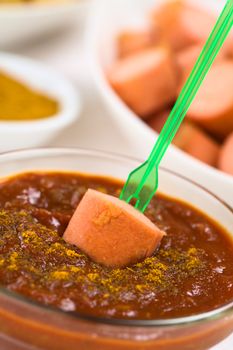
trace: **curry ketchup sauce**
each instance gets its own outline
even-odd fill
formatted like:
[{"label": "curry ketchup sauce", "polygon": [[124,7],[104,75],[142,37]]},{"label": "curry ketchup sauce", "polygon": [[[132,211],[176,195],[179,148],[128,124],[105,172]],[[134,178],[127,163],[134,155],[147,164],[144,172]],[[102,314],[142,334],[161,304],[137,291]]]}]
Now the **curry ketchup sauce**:
[{"label": "curry ketchup sauce", "polygon": [[[11,301],[11,306],[5,309],[9,296],[5,293],[0,299],[0,329],[16,338],[43,349],[86,349],[180,349],[182,345],[195,340],[201,343],[200,349],[206,349],[204,340],[223,337],[230,332],[232,325],[225,321],[212,320],[212,326],[205,330],[205,325],[193,324],[193,332],[183,329],[179,331],[170,329],[170,339],[162,340],[159,336],[144,343],[137,343],[137,326],[133,327],[136,333],[124,341],[115,334],[117,327],[111,324],[102,325],[93,321],[80,321],[79,315],[94,319],[99,318],[112,322],[122,320],[130,322],[171,319],[201,314],[219,308],[233,300],[233,243],[229,235],[218,225],[199,211],[184,203],[159,194],[153,198],[145,214],[152,221],[166,233],[158,250],[150,257],[124,268],[109,268],[93,262],[78,248],[65,242],[62,237],[72,215],[85,192],[90,188],[119,197],[122,183],[112,179],[73,173],[25,173],[0,182],[0,285],[9,292],[29,301],[28,305],[19,300]],[[50,314],[43,318],[45,309],[36,307],[34,303],[56,310],[57,318]],[[103,333],[101,338],[91,336],[98,329]],[[132,327],[124,326],[122,332],[132,332]]]}]

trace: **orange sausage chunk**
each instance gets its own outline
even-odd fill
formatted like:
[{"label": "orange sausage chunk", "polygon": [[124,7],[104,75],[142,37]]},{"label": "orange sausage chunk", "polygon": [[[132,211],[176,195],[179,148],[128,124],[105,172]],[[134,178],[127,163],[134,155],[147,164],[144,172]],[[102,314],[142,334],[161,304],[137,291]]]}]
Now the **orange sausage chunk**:
[{"label": "orange sausage chunk", "polygon": [[120,34],[117,39],[117,45],[118,57],[121,58],[125,57],[130,55],[148,48],[154,45],[155,45],[156,40],[155,39],[156,35],[153,31],[148,29],[149,30],[143,29],[145,30],[137,30],[125,31]]},{"label": "orange sausage chunk", "polygon": [[233,62],[226,60],[217,63],[217,64],[212,67],[196,96],[187,114],[187,117],[204,128],[220,137],[223,137],[233,131]]},{"label": "orange sausage chunk", "polygon": [[165,233],[160,230],[145,216],[130,205],[117,198],[89,189],[84,196],[72,217],[63,237],[65,241],[78,247],[92,259],[97,262],[110,267],[123,267],[137,262],[151,255],[158,246]]},{"label": "orange sausage chunk", "polygon": [[147,122],[150,127],[157,132],[160,133],[170,113],[170,110],[165,110],[160,113],[155,115],[148,120]]},{"label": "orange sausage chunk", "polygon": [[[193,45],[183,50],[178,52],[176,57],[177,59],[177,63],[179,71],[181,78],[187,78],[195,64],[200,54],[203,47],[203,45],[197,44],[198,45]],[[217,62],[221,61],[224,57],[225,56],[223,51],[220,51],[218,55],[215,60],[214,65]]]},{"label": "orange sausage chunk", "polygon": [[227,138],[224,143],[221,150],[218,165],[219,169],[223,171],[232,175],[233,175],[233,133],[231,133]]},{"label": "orange sausage chunk", "polygon": [[[163,41],[167,42],[174,51],[178,51],[188,47],[189,46],[197,44],[204,44],[209,36],[217,20],[216,14],[206,10],[197,5],[188,3],[188,1],[178,0],[172,1],[165,1],[165,4],[156,9],[152,13],[152,27],[157,34]],[[233,57],[233,44],[232,37],[230,34],[224,44],[221,51],[224,55]]]},{"label": "orange sausage chunk", "polygon": [[216,166],[219,154],[220,147],[217,142],[208,135],[203,131],[197,127],[187,122],[183,122],[173,142],[176,146],[180,148],[192,156],[205,163],[212,166]]},{"label": "orange sausage chunk", "polygon": [[109,80],[115,90],[119,95],[132,110],[141,117],[145,118],[150,114],[164,108],[165,106],[173,101],[176,93],[176,88],[177,84],[176,79],[175,69],[169,53],[165,48],[152,48],[120,60],[114,64],[109,74]]},{"label": "orange sausage chunk", "polygon": [[201,42],[205,42],[209,35],[214,25],[216,20],[215,16],[206,12],[183,1],[174,1],[166,3],[159,8],[155,10],[152,16],[154,24],[159,27],[161,32],[161,35],[169,44],[175,51],[180,50],[190,45],[196,44]]},{"label": "orange sausage chunk", "polygon": [[[219,154],[220,148],[219,144],[211,137],[202,130],[189,122],[184,121],[181,125],[176,135],[173,140],[173,144],[197,159],[204,162],[209,165],[216,166]],[[148,121],[148,125],[153,129],[159,133],[162,129],[169,115],[169,110],[166,110],[159,114],[153,117]]]}]

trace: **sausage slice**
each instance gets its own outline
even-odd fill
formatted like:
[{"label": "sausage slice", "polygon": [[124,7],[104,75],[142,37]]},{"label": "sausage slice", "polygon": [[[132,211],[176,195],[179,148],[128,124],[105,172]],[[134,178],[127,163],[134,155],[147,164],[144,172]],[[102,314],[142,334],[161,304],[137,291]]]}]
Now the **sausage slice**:
[{"label": "sausage slice", "polygon": [[[204,44],[209,36],[217,20],[217,16],[209,11],[204,10],[200,6],[181,0],[165,1],[163,5],[153,11],[151,17],[154,30],[162,40],[167,42],[174,51],[178,51],[188,47],[189,46],[197,44]],[[233,51],[232,36],[230,35],[226,40],[221,50],[226,56],[233,56]]]},{"label": "sausage slice", "polygon": [[123,58],[136,53],[153,46],[156,42],[156,36],[154,32],[152,30],[148,29],[143,29],[141,30],[130,30],[122,32],[117,38],[117,48],[118,56],[119,58]]},{"label": "sausage slice", "polygon": [[157,132],[160,133],[170,113],[170,110],[167,109],[151,117],[147,122],[150,127]]},{"label": "sausage slice", "polygon": [[210,132],[221,138],[227,136],[233,129],[233,61],[225,60],[214,65],[209,72],[205,80],[199,90],[186,116],[192,121],[198,124]]},{"label": "sausage slice", "polygon": [[216,166],[218,160],[220,148],[219,144],[211,137],[202,130],[194,125],[186,121],[184,121],[174,139],[173,143],[178,147],[192,156],[201,161],[207,164],[212,166]]},{"label": "sausage slice", "polygon": [[209,35],[214,25],[216,20],[215,16],[204,11],[183,1],[170,1],[161,6],[160,8],[155,10],[152,16],[153,21],[156,27],[159,27],[161,32],[162,37],[166,40],[175,51],[180,50],[190,45],[196,44],[201,42],[205,42]]},{"label": "sausage slice", "polygon": [[88,255],[94,261],[110,267],[123,267],[137,262],[151,255],[158,246],[165,233],[157,227],[145,216],[130,205],[113,196],[107,195],[91,189],[89,189],[84,196],[76,210],[65,232],[63,237],[65,241],[78,247]]},{"label": "sausage slice", "polygon": [[161,47],[157,48],[148,49],[120,60],[114,64],[109,74],[109,80],[114,89],[125,102],[135,113],[144,118],[153,113],[162,109],[174,100],[177,85],[175,67],[173,66],[173,62],[167,49]]},{"label": "sausage slice", "polygon": [[[195,64],[202,50],[203,46],[204,45],[197,44],[195,45],[189,46],[189,47],[185,49],[178,52],[176,56],[178,68],[181,79],[181,80],[187,78]],[[214,65],[217,62],[221,61],[225,56],[224,52],[222,51],[221,50],[215,60]]]}]

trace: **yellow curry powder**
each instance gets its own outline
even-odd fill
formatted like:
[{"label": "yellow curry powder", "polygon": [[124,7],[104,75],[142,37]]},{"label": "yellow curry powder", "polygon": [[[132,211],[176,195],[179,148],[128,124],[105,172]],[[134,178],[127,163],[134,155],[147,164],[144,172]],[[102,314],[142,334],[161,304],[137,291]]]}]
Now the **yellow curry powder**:
[{"label": "yellow curry powder", "polygon": [[[36,275],[41,284],[54,283],[59,284],[71,282],[84,285],[86,289],[93,290],[101,290],[103,294],[103,298],[113,298],[118,296],[123,292],[131,290],[139,296],[148,291],[169,289],[175,291],[176,287],[176,283],[179,279],[183,280],[200,272],[205,266],[203,259],[202,250],[196,248],[192,246],[185,251],[181,251],[177,249],[160,249],[155,256],[148,257],[144,260],[129,267],[123,268],[108,269],[92,262],[87,264],[88,258],[77,249],[67,244],[59,237],[58,233],[32,221],[30,215],[23,211],[14,214],[0,209],[0,226],[8,227],[11,229],[4,235],[8,239],[12,227],[17,224],[17,231],[20,237],[18,241],[18,246],[17,251],[10,252],[6,258],[0,254],[0,270],[5,266],[8,270],[18,272],[21,268],[28,273]],[[28,250],[33,254],[42,256],[47,265],[46,271],[40,263],[34,264],[33,260],[28,260]]]},{"label": "yellow curry powder", "polygon": [[17,261],[18,263],[19,254],[17,252],[13,252],[13,254],[12,252],[9,258],[9,263],[8,268],[9,270],[13,270],[13,271],[18,269],[18,265]]},{"label": "yellow curry powder", "polygon": [[18,81],[12,77],[0,71],[0,120],[5,121],[29,121],[51,117],[56,114],[59,110],[59,103],[53,99],[39,92],[35,91],[31,88]]}]

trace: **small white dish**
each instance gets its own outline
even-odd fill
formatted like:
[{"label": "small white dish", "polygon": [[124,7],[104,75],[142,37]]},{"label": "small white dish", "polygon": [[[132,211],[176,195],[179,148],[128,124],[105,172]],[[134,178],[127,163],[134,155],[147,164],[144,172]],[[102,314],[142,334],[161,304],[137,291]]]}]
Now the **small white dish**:
[{"label": "small white dish", "polygon": [[38,2],[15,4],[0,4],[0,48],[2,49],[11,48],[22,43],[36,39],[38,37],[68,25],[82,17],[85,7],[90,0],[77,0],[57,1],[51,0],[46,3]]},{"label": "small white dish", "polygon": [[0,53],[0,70],[15,78],[36,90],[41,92],[57,100],[60,106],[58,113],[50,117],[33,121],[0,121],[0,152],[16,149],[42,146],[46,144],[63,130],[75,121],[78,117],[80,112],[81,104],[79,95],[71,83],[51,69],[36,61],[16,55]]},{"label": "small white dish", "polygon": [[[115,92],[110,85],[106,76],[106,71],[113,61],[115,56],[115,39],[117,35],[122,29],[142,26],[147,22],[148,15],[151,9],[164,2],[164,0],[111,0],[104,0],[100,2],[97,0],[93,2],[93,7],[88,20],[87,41],[87,51],[91,73],[101,97],[109,110],[109,115],[119,127],[122,133],[127,139],[134,151],[134,155],[143,159],[147,158],[151,149],[154,144],[158,134],[145,124],[121,99]],[[174,146],[170,146],[162,163],[165,167],[178,172],[198,182],[215,193],[221,198],[225,199],[229,204],[233,205],[233,177],[207,165],[192,157],[180,150]],[[213,1],[191,0],[186,0],[219,14],[226,1],[220,0],[213,4]]]}]

